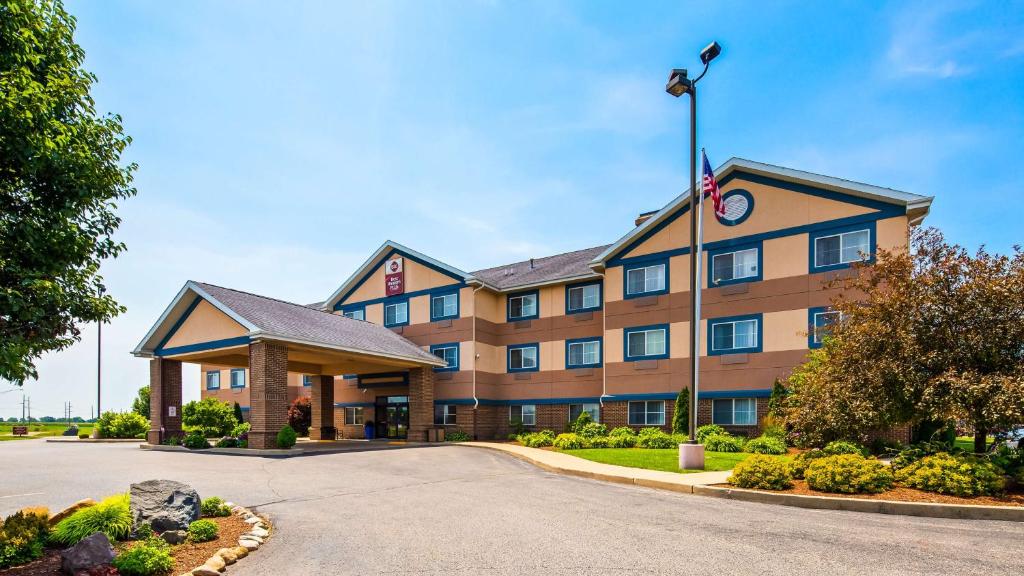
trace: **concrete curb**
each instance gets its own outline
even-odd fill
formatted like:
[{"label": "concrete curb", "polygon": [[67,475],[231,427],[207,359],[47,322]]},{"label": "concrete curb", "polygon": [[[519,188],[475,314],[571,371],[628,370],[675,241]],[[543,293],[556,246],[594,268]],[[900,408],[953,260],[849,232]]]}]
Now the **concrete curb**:
[{"label": "concrete curb", "polygon": [[59,443],[78,444],[103,443],[135,443],[140,444],[146,441],[142,439],[112,439],[94,438],[82,439],[75,437],[48,437],[44,439],[47,442]]},{"label": "concrete curb", "polygon": [[441,446],[441,443],[431,444],[410,442],[399,445],[385,445],[368,443],[364,446],[327,447],[323,448],[303,447],[301,443],[290,449],[221,448],[213,447],[203,449],[193,450],[182,446],[166,445],[155,445],[141,441],[140,449],[161,452],[183,452],[192,454],[223,455],[246,457],[279,458],[277,459],[348,453]]}]

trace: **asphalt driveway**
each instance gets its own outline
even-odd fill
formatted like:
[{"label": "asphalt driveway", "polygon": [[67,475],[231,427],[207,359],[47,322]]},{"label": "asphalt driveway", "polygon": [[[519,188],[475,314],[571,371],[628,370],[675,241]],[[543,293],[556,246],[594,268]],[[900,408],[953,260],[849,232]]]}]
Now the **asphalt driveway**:
[{"label": "asphalt driveway", "polygon": [[798,509],[706,498],[550,474],[521,461],[488,450],[451,446],[324,455],[278,460],[199,454],[149,452],[124,444],[66,445],[35,440],[0,443],[0,513],[6,514],[24,506],[42,504],[57,509],[84,497],[97,497],[128,489],[128,483],[164,477],[190,483],[205,497],[216,495],[270,514],[278,532],[260,552],[229,571],[237,574],[636,574],[1020,574],[1024,527],[1017,523],[961,521]]}]

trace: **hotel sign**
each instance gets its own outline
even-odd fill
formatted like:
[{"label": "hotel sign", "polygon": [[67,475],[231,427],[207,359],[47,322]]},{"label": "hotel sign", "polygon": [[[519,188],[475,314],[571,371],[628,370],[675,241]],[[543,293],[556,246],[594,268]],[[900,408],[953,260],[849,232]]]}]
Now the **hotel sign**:
[{"label": "hotel sign", "polygon": [[390,296],[399,295],[404,293],[404,265],[402,257],[394,257],[386,261],[385,268],[385,288],[386,296]]}]

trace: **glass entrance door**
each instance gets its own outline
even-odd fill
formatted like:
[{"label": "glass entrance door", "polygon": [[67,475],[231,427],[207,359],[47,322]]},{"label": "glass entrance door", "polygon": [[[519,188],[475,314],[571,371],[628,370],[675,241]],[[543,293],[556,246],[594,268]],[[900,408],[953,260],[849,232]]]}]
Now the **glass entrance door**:
[{"label": "glass entrance door", "polygon": [[402,439],[407,438],[409,421],[409,405],[407,396],[377,397],[376,406],[377,428],[378,437]]}]

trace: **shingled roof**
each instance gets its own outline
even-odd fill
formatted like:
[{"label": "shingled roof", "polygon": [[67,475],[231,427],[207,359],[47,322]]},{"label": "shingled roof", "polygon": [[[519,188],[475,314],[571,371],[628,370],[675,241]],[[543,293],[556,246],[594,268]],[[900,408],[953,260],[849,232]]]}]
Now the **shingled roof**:
[{"label": "shingled roof", "polygon": [[594,247],[551,256],[538,258],[472,272],[472,277],[490,286],[500,290],[543,284],[551,282],[598,277],[587,264],[594,258],[606,249],[608,245]]}]

